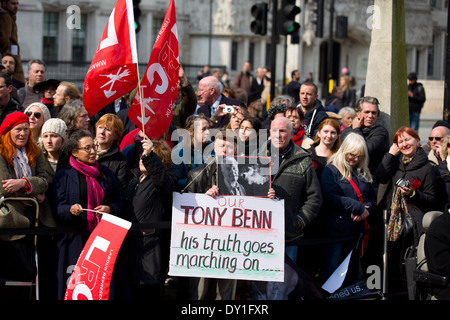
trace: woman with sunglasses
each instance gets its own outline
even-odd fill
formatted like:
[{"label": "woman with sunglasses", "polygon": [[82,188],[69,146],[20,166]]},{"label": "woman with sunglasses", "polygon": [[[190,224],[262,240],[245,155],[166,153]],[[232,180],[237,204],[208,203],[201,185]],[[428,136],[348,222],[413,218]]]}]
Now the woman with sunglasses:
[{"label": "woman with sunglasses", "polygon": [[89,236],[100,221],[102,213],[106,213],[121,216],[124,203],[120,185],[115,175],[107,167],[98,164],[96,159],[97,151],[93,136],[88,130],[77,130],[67,139],[63,146],[63,150],[70,155],[69,161],[70,165],[57,171],[53,179],[54,210],[58,224],[62,226],[73,226],[78,232],[65,233],[60,237],[58,245],[59,253],[57,277],[58,285],[58,298],[63,300],[68,278],[71,274],[70,266],[75,266],[78,258]]},{"label": "woman with sunglasses", "polygon": [[32,133],[32,137],[34,138],[35,142],[38,142],[41,132],[42,127],[45,122],[51,118],[50,112],[47,107],[43,104],[39,102],[34,102],[27,107],[24,112],[29,118],[30,125],[30,129]]},{"label": "woman with sunglasses", "polygon": [[422,220],[424,213],[438,208],[438,200],[437,179],[434,171],[428,160],[427,156],[420,144],[420,137],[416,131],[408,127],[400,127],[395,134],[389,152],[385,154],[376,172],[376,178],[382,184],[386,184],[386,188],[378,197],[382,196],[380,206],[390,209],[390,213],[387,236],[390,259],[388,272],[390,281],[389,288],[392,292],[407,290],[403,286],[402,280],[405,280],[405,274],[402,266],[404,262],[403,258],[408,247],[418,244],[419,237],[424,231]]},{"label": "woman with sunglasses", "polygon": [[[22,112],[18,111],[8,115],[0,125],[0,197],[35,197],[39,202],[43,201],[45,193],[48,187],[47,175],[45,171],[44,156],[34,140],[30,138],[30,119]],[[32,281],[36,274],[36,267],[34,259],[34,237],[30,235],[26,236],[20,235],[0,235],[0,279],[14,279],[22,281]],[[34,206],[30,206],[31,201],[20,201],[6,200],[4,205],[0,206],[0,228],[27,228],[35,223],[36,212]],[[5,287],[0,287],[0,297],[3,297]]]}]

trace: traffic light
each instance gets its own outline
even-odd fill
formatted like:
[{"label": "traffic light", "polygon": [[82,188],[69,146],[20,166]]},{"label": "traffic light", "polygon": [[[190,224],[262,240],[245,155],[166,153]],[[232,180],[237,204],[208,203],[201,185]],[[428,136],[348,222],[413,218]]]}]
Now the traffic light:
[{"label": "traffic light", "polygon": [[140,26],[139,20],[141,13],[141,11],[139,7],[141,0],[133,0],[133,4],[134,20],[134,24],[135,32],[137,33],[139,32],[141,27]]},{"label": "traffic light", "polygon": [[268,8],[268,4],[266,3],[256,3],[258,4],[254,4],[251,8],[251,14],[254,18],[254,19],[251,23],[250,28],[253,33],[261,35],[266,35],[267,31],[267,24]]},{"label": "traffic light", "polygon": [[323,37],[323,29],[324,21],[323,23],[324,17],[324,0],[315,0],[313,4],[312,13],[313,13],[312,17],[312,21],[316,26],[316,37],[321,38]]},{"label": "traffic light", "polygon": [[299,36],[300,24],[295,21],[295,16],[301,12],[301,9],[295,5],[296,0],[282,0],[281,14],[282,22],[281,34],[288,35],[294,35],[294,38]]}]

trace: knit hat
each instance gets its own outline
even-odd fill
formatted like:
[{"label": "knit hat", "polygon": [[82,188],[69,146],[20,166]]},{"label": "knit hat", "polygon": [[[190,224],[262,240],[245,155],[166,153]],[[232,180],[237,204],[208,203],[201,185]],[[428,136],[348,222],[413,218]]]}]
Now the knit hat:
[{"label": "knit hat", "polygon": [[20,124],[25,122],[29,124],[29,117],[24,114],[23,112],[17,111],[6,116],[6,117],[3,121],[0,126],[0,135],[3,135],[8,132],[14,127]]},{"label": "knit hat", "polygon": [[47,106],[42,103],[38,102],[33,102],[24,110],[24,114],[25,113],[31,109],[31,107],[36,106],[40,108],[42,112],[43,116],[44,123],[51,118],[51,116],[50,112],[47,107]]},{"label": "knit hat", "polygon": [[44,122],[41,132],[41,136],[47,132],[52,132],[57,134],[63,138],[64,139],[66,139],[66,135],[67,127],[66,123],[61,119],[57,118],[52,118]]}]

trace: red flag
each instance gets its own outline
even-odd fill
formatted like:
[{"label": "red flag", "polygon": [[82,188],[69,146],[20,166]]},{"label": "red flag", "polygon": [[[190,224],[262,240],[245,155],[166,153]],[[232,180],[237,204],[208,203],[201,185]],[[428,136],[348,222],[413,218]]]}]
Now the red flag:
[{"label": "red flag", "polygon": [[103,214],[100,222],[92,232],[81,253],[74,270],[70,278],[65,295],[65,300],[109,300],[109,291],[111,278],[116,258],[125,236],[131,226],[130,222],[109,214]]},{"label": "red flag", "polygon": [[94,115],[108,104],[123,95],[135,89],[138,83],[137,70],[138,59],[137,58],[136,39],[134,27],[134,21],[133,4],[132,0],[118,0],[110,16],[89,69],[86,76],[83,88],[83,98],[84,104],[90,116]]},{"label": "red flag", "polygon": [[128,115],[132,122],[139,128],[144,131],[149,138],[159,138],[169,128],[172,118],[173,113],[172,106],[177,96],[178,88],[179,54],[175,7],[174,0],[171,0],[162,25],[151,54],[146,72],[141,82],[140,87],[130,108]]}]

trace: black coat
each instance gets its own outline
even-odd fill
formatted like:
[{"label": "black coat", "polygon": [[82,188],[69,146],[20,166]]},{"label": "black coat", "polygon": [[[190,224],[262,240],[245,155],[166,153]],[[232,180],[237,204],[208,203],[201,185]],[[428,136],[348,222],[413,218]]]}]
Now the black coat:
[{"label": "black coat", "polygon": [[353,132],[363,136],[367,146],[369,158],[369,164],[368,166],[371,173],[374,176],[377,169],[383,157],[388,151],[390,146],[389,137],[389,133],[385,127],[378,121],[372,126],[363,128],[357,128],[353,129],[352,126],[346,128],[342,131],[341,136],[341,141],[343,141],[350,132]]},{"label": "black coat", "polygon": [[401,159],[402,155],[393,156],[392,154],[386,153],[376,172],[376,176],[380,183],[389,184],[384,194],[382,202],[386,204],[389,209],[391,206],[393,193],[396,181],[400,178],[409,181],[411,185],[420,185],[415,191],[415,195],[411,197],[405,197],[408,210],[413,220],[414,241],[418,241],[419,236],[424,232],[422,221],[423,215],[427,212],[438,208],[438,201],[437,178],[432,167],[428,162],[428,158],[422,148],[419,148],[411,162],[405,166]]},{"label": "black coat", "polygon": [[133,177],[126,157],[120,150],[118,144],[113,144],[108,151],[108,152],[99,157],[98,162],[103,165],[109,168],[116,176],[120,183],[121,189],[124,191]]},{"label": "black coat", "polygon": [[[141,224],[156,223],[164,221],[170,221],[172,201],[172,192],[176,191],[176,176],[165,169],[161,161],[155,153],[151,152],[148,156],[142,158],[143,163],[149,174],[140,182],[138,178],[134,178],[130,183],[125,193],[127,208],[127,218],[134,224]],[[127,243],[130,250],[131,258],[131,268],[133,276],[133,282],[143,284],[161,284],[164,278],[163,277],[165,269],[168,265],[168,234],[167,230],[159,228],[146,228],[148,229],[131,231],[127,236]]]},{"label": "black coat", "polygon": [[[63,300],[66,289],[66,282],[72,271],[70,267],[76,265],[79,256],[90,234],[87,230],[87,223],[86,214],[75,216],[70,213],[70,207],[77,203],[81,204],[83,208],[87,208],[87,190],[86,179],[75,169],[71,167],[65,167],[56,171],[53,181],[53,204],[58,226],[70,226],[79,230],[79,232],[62,234],[59,238],[58,243],[59,254],[57,278],[58,276],[58,298]],[[103,174],[99,176],[98,180],[104,191],[104,195],[103,204],[111,207],[111,214],[119,216],[122,216],[124,201],[117,179],[113,173],[106,167],[100,165],[99,168]]]},{"label": "black coat", "polygon": [[[431,224],[428,229],[424,244],[425,255],[427,260],[427,264],[430,271],[439,274],[450,277],[450,216],[446,211],[441,216],[437,217]],[[450,300],[450,288],[440,289],[435,288],[433,292],[438,299]]]}]

